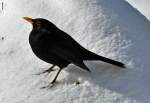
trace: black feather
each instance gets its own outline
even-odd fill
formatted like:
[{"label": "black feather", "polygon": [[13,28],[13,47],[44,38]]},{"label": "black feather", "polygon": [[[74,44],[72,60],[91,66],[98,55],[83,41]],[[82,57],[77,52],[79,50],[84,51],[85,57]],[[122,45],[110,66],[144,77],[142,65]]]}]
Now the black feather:
[{"label": "black feather", "polygon": [[[104,62],[108,63],[121,67],[125,67],[125,65],[123,63],[104,57],[98,55],[84,48],[78,43],[70,36],[66,33],[58,28],[53,24],[47,20],[43,19],[34,19],[33,29],[30,34],[29,41],[32,49],[36,56],[45,61],[54,65],[56,65],[62,68],[62,67],[66,67],[68,64],[72,63],[84,69],[85,70],[90,71],[85,65],[83,62],[85,60],[100,60]],[[39,21],[41,25],[36,25],[37,20],[39,24]],[[38,26],[40,27],[37,27]]]}]

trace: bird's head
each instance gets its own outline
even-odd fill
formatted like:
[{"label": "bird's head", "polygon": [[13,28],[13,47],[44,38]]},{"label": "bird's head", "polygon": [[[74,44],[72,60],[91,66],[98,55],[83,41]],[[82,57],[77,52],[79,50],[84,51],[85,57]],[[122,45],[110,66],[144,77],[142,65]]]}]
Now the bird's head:
[{"label": "bird's head", "polygon": [[23,19],[24,19],[31,24],[32,24],[33,28],[33,30],[45,30],[49,29],[54,30],[52,29],[56,26],[49,21],[45,19],[39,18],[34,19],[27,17],[23,17]]}]

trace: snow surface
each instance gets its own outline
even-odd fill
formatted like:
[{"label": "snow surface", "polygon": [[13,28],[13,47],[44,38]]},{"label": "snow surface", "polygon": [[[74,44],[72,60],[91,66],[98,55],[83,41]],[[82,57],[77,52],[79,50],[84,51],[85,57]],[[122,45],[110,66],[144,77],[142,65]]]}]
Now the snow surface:
[{"label": "snow surface", "polygon": [[146,18],[150,20],[150,9],[149,8],[150,0],[127,0],[130,4],[138,10],[146,17],[148,17]]},{"label": "snow surface", "polygon": [[[0,24],[0,70],[1,68],[0,77],[0,103],[140,103],[138,102],[149,103],[150,98],[150,71],[149,67],[150,59],[150,50],[149,46],[150,40],[150,23],[145,17],[125,1],[121,0],[38,0],[16,0],[3,0],[4,4],[4,9],[0,16],[1,21]],[[127,65],[127,69],[121,69],[111,65],[97,61],[87,62],[86,63],[93,73],[88,73],[80,69],[73,65],[71,65],[62,72],[58,79],[59,83],[54,88],[48,89],[40,89],[40,87],[47,85],[54,76],[55,73],[47,76],[47,75],[36,76],[35,74],[49,67],[50,65],[38,59],[31,51],[28,41],[28,37],[31,30],[32,26],[28,24],[20,17],[27,16],[35,18],[40,17],[46,18],[56,24],[60,28],[71,35],[74,38],[82,45],[88,49],[98,54],[123,62]],[[82,83],[77,86],[73,83],[78,80]]]}]

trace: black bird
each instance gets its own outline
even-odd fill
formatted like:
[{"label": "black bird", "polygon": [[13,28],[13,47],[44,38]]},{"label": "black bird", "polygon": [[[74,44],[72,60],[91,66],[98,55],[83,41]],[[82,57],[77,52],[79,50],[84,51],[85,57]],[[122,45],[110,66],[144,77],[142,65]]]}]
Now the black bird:
[{"label": "black bird", "polygon": [[49,69],[42,72],[43,73],[49,72],[47,73],[49,73],[54,70],[52,69],[56,66],[58,66],[60,68],[58,72],[53,80],[50,84],[54,84],[58,76],[62,69],[69,65],[71,63],[81,68],[90,72],[90,71],[87,67],[83,62],[85,60],[98,60],[120,67],[125,68],[125,65],[122,63],[111,59],[105,58],[107,57],[100,56],[88,50],[83,47],[78,43],[69,35],[63,31],[56,27],[56,25],[45,19],[40,18],[34,19],[28,17],[24,17],[24,19],[33,25],[33,28],[30,34],[29,38],[29,42],[33,52],[34,52],[34,54],[42,60],[48,63],[50,63],[53,65]]}]

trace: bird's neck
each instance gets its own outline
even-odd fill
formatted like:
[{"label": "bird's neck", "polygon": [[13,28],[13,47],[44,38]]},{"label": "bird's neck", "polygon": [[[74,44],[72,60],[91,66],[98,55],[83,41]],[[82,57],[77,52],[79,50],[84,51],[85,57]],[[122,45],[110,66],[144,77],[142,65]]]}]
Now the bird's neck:
[{"label": "bird's neck", "polygon": [[43,34],[43,33],[40,32],[35,30],[32,30],[29,37],[29,41],[35,42],[38,41]]}]

